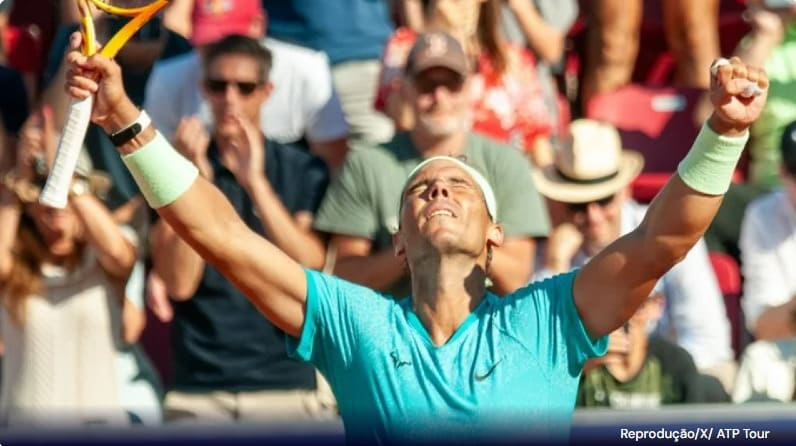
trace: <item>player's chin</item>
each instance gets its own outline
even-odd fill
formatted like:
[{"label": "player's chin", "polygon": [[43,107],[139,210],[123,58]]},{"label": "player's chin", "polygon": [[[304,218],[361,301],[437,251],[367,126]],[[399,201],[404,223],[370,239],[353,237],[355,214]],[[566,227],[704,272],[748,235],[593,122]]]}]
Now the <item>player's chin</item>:
[{"label": "player's chin", "polygon": [[439,251],[446,251],[453,246],[457,246],[460,244],[462,236],[459,231],[449,226],[441,225],[429,225],[423,232],[425,237],[431,245],[436,247]]}]

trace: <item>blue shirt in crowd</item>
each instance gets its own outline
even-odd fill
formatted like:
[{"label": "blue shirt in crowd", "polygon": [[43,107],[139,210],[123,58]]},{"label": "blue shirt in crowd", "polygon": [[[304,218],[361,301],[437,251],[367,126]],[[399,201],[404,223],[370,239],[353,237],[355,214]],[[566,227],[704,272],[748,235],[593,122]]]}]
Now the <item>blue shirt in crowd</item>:
[{"label": "blue shirt in crowd", "polygon": [[386,1],[382,0],[262,0],[263,5],[268,15],[267,34],[278,39],[325,52],[333,65],[347,61],[377,59],[381,57],[384,46],[393,29],[389,15]]},{"label": "blue shirt in crowd", "polygon": [[582,366],[588,358],[605,354],[608,337],[592,342],[577,312],[572,293],[574,272],[535,283],[503,298],[489,293],[443,346],[435,346],[413,309],[411,299],[395,300],[370,289],[333,277],[307,270],[307,315],[300,339],[287,337],[289,350],[293,355],[313,363],[327,378],[335,394],[348,438],[373,443],[436,440],[506,441],[539,438],[550,440],[567,440]]}]

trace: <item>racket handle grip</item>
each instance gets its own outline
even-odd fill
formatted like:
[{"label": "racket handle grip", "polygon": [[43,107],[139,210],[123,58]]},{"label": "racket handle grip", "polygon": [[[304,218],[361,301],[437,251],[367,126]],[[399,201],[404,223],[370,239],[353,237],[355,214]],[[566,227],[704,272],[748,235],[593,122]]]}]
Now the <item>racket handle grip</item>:
[{"label": "racket handle grip", "polygon": [[93,95],[85,99],[79,100],[72,99],[69,104],[65,126],[59,142],[54,162],[43,190],[39,198],[39,202],[49,207],[62,208],[66,207],[69,192],[73,176],[80,154],[90,120],[93,102]]}]

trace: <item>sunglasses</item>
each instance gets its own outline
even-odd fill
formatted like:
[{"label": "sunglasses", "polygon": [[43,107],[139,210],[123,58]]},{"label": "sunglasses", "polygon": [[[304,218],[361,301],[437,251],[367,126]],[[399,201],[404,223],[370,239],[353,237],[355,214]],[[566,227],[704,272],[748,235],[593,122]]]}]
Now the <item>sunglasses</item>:
[{"label": "sunglasses", "polygon": [[204,83],[207,90],[212,93],[222,93],[226,92],[229,85],[233,85],[241,95],[246,96],[250,95],[259,87],[264,83],[260,82],[229,81],[222,79],[206,79]]},{"label": "sunglasses", "polygon": [[575,203],[567,203],[569,210],[574,213],[585,213],[591,204],[595,204],[602,208],[605,208],[613,202],[615,198],[615,194],[610,195],[610,196],[597,200],[587,202]]},{"label": "sunglasses", "polygon": [[438,87],[443,87],[450,92],[456,93],[461,91],[464,84],[464,80],[461,76],[451,77],[447,77],[443,79],[437,78],[427,78],[422,76],[418,76],[413,80],[416,90],[421,94],[430,94],[437,90]]}]

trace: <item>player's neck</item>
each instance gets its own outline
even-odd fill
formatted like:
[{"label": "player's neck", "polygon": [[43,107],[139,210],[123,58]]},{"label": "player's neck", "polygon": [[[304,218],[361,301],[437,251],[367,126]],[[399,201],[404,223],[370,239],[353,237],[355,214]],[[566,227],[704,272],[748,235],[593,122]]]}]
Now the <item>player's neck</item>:
[{"label": "player's neck", "polygon": [[436,345],[441,345],[445,343],[483,299],[486,293],[485,281],[486,275],[483,269],[473,262],[462,258],[444,258],[432,264],[425,264],[413,270],[423,272],[412,277],[412,295],[414,310]]}]

